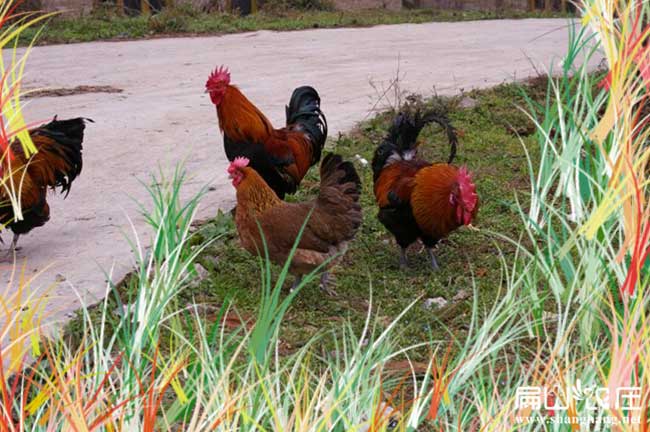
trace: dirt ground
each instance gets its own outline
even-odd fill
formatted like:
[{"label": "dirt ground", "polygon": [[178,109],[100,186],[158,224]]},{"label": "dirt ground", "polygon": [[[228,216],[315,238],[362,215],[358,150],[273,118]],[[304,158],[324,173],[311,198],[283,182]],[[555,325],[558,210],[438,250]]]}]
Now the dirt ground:
[{"label": "dirt ground", "polygon": [[[470,88],[491,86],[507,80],[521,79],[545,70],[566,51],[568,21],[547,19],[382,26],[372,28],[315,30],[282,33],[266,31],[225,36],[77,44],[34,48],[28,61],[25,88],[57,89],[27,100],[26,115],[29,122],[46,121],[56,114],[61,118],[84,116],[96,121],[87,126],[82,174],[73,185],[69,197],[50,196],[51,221],[21,238],[18,262],[26,265],[26,275],[36,276],[33,286],[51,289],[48,322],[64,320],[82,301],[95,304],[107,290],[107,276],[116,282],[133,267],[132,251],[125,237],[138,232],[143,246],[148,245],[144,221],[139,215],[137,202],[149,204],[147,193],[141,182],[160,167],[169,173],[177,162],[183,161],[191,177],[185,186],[186,197],[208,184],[212,187],[202,203],[199,218],[207,218],[233,206],[235,193],[226,176],[226,163],[214,108],[203,91],[208,72],[219,64],[229,65],[233,80],[279,127],[284,119],[284,107],[294,87],[310,83],[320,92],[332,137],[370,115],[378,96],[372,85],[383,87],[395,76],[399,58],[402,89],[425,94],[451,94]],[[13,264],[7,260],[0,263],[2,280],[9,275]],[[116,91],[62,91],[79,87],[120,90]]]}]

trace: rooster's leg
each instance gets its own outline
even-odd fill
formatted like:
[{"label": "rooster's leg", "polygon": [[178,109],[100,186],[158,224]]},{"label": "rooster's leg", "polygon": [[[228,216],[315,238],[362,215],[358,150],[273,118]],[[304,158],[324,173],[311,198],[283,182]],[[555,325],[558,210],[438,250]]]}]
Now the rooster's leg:
[{"label": "rooster's leg", "polygon": [[434,271],[440,270],[432,248],[427,248],[427,252],[430,259],[431,266]]},{"label": "rooster's leg", "polygon": [[6,254],[5,257],[10,257],[15,251],[19,250],[17,247],[17,242],[20,235],[15,233],[14,232],[13,239],[9,248],[9,249]]},{"label": "rooster's leg", "polygon": [[400,248],[400,255],[399,262],[400,268],[404,270],[407,269],[408,269],[408,262],[406,252],[406,248]]},{"label": "rooster's leg", "polygon": [[18,240],[20,236],[20,234],[18,234],[14,233],[14,234],[11,246],[12,248],[12,250],[18,250],[17,245]]},{"label": "rooster's leg", "polygon": [[320,288],[327,294],[333,297],[334,297],[338,296],[337,292],[332,288],[329,287],[330,279],[330,277],[329,272],[323,272],[320,279]]}]

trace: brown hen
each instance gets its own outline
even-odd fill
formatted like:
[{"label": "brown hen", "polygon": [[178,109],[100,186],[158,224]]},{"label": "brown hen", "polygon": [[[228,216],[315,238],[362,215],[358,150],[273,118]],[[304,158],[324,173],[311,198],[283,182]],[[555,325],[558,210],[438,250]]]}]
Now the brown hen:
[{"label": "brown hen", "polygon": [[[285,263],[300,232],[303,222],[307,220],[296,250],[291,260],[290,272],[297,276],[295,286],[299,283],[302,276],[323,265],[329,269],[345,253],[348,243],[355,235],[362,221],[361,207],[359,203],[360,187],[360,179],[351,162],[343,161],[339,155],[327,154],[320,167],[321,183],[318,197],[309,201],[298,203],[283,202],[256,171],[248,166],[249,161],[245,158],[237,158],[229,165],[228,172],[236,189],[237,203],[235,220],[242,246],[252,254],[264,256],[263,233],[266,243],[268,255],[271,261],[281,265]],[[321,276],[321,288],[332,295],[336,293],[328,288],[328,271]]]}]

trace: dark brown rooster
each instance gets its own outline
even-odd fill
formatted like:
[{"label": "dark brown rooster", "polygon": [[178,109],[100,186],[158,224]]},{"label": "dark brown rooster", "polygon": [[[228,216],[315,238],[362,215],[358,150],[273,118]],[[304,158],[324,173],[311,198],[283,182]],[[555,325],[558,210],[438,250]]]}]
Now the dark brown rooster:
[{"label": "dark brown rooster", "polygon": [[[345,253],[348,243],[355,235],[362,221],[361,207],[359,203],[360,179],[351,162],[343,161],[339,155],[328,154],[321,163],[320,172],[321,177],[320,190],[318,197],[310,201],[298,203],[290,203],[282,201],[257,172],[249,166],[249,161],[245,158],[237,158],[230,164],[228,171],[236,190],[237,203],[235,219],[242,246],[252,254],[264,256],[264,249],[260,229],[264,235],[269,257],[272,262],[281,265],[285,263],[299,234],[303,222],[308,219],[297,248],[291,262],[290,271],[297,276],[295,287],[303,275],[307,274],[325,263],[330,267]],[[336,294],[328,288],[328,273],[324,272],[321,277],[321,288],[332,295]]]},{"label": "dark brown rooster", "polygon": [[[49,219],[49,207],[46,200],[47,189],[61,187],[61,193],[68,195],[72,183],[82,170],[82,145],[86,119],[78,118],[60,121],[55,117],[51,122],[30,130],[30,136],[37,150],[35,154],[27,158],[19,141],[15,139],[10,145],[12,157],[6,156],[2,161],[5,176],[4,187],[0,189],[0,228],[9,228],[14,234],[11,248],[15,249],[19,236],[45,224]],[[16,220],[6,189],[12,182],[16,190],[20,189],[19,197],[23,216],[23,220]]]},{"label": "dark brown rooster", "polygon": [[294,90],[286,110],[286,127],[279,129],[275,129],[265,115],[235,86],[230,84],[230,74],[227,69],[219,67],[211,74],[206,83],[206,90],[216,107],[220,128],[223,133],[225,150],[228,160],[232,161],[239,156],[248,158],[251,169],[255,169],[280,198],[284,198],[285,194],[295,193],[299,184],[311,166],[319,162],[327,134],[327,122],[320,108],[320,98],[316,90],[308,86],[299,87]]},{"label": "dark brown rooster", "polygon": [[[471,224],[478,211],[478,197],[471,173],[464,167],[459,168],[451,164],[455,155],[457,140],[455,131],[446,117],[432,112],[423,114],[419,108],[412,113],[404,112],[397,115],[385,139],[377,148],[372,162],[375,197],[379,207],[378,219],[394,236],[401,249],[400,267],[407,267],[406,248],[419,239],[427,249],[433,269],[437,269],[438,265],[433,252],[433,247],[451,232],[461,226]],[[437,122],[445,128],[451,144],[451,152],[448,162],[433,164],[417,157],[417,138],[422,128],[430,122]]]}]

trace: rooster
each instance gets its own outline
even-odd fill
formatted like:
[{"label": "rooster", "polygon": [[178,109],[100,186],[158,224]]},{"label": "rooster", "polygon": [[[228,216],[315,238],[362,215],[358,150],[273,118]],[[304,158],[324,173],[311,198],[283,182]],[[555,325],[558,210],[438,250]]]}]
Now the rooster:
[{"label": "rooster", "polygon": [[299,184],[311,166],[319,162],[327,134],[327,122],[320,108],[320,98],[316,90],[308,86],[299,87],[294,90],[286,110],[286,128],[274,129],[270,121],[256,106],[252,104],[236,86],[230,84],[230,73],[223,67],[219,67],[211,74],[206,83],[206,91],[216,107],[220,128],[223,134],[225,151],[228,160],[232,161],[239,156],[246,157],[249,161],[250,167],[256,170],[281,200],[287,194],[294,194]]},{"label": "rooster", "polygon": [[[300,283],[302,275],[309,273],[326,262],[328,268],[346,251],[348,242],[354,237],[362,221],[362,216],[359,198],[361,185],[359,177],[351,162],[343,161],[339,155],[328,154],[321,163],[320,172],[321,179],[319,197],[307,202],[291,203],[282,201],[260,175],[249,164],[249,160],[244,157],[237,157],[230,164],[228,172],[236,191],[237,202],[235,220],[242,245],[246,250],[253,254],[264,256],[264,249],[260,229],[265,238],[269,259],[278,264],[285,263],[299,234],[303,221],[307,220],[305,227],[290,265],[290,271],[297,276],[294,288]],[[320,285],[323,290],[332,295],[337,294],[328,287],[329,275],[327,271],[321,275]]]},{"label": "rooster", "polygon": [[[462,225],[469,225],[477,214],[479,202],[472,176],[466,167],[457,167],[451,164],[456,152],[457,139],[455,131],[446,117],[432,112],[424,113],[418,108],[412,112],[403,112],[397,115],[384,140],[376,149],[372,163],[375,199],[379,207],[378,219],[394,236],[401,249],[400,260],[400,267],[404,268],[409,267],[405,252],[408,246],[420,239],[427,250],[432,268],[439,269],[432,248],[443,238]],[[422,128],[430,122],[437,122],[445,128],[451,145],[451,152],[448,163],[439,163],[433,164],[417,157],[417,138]]]},{"label": "rooster", "polygon": [[[47,188],[60,188],[67,198],[72,183],[82,170],[82,145],[86,120],[93,121],[89,119],[79,118],[58,121],[56,116],[52,121],[28,131],[38,152],[27,159],[20,141],[14,140],[10,145],[11,157],[8,153],[2,160],[2,170],[5,174],[0,191],[0,229],[6,227],[14,233],[11,250],[15,250],[19,236],[45,224],[49,219],[49,207],[46,200]],[[18,192],[23,216],[22,220],[17,221],[7,195],[7,189],[12,182]]]}]

